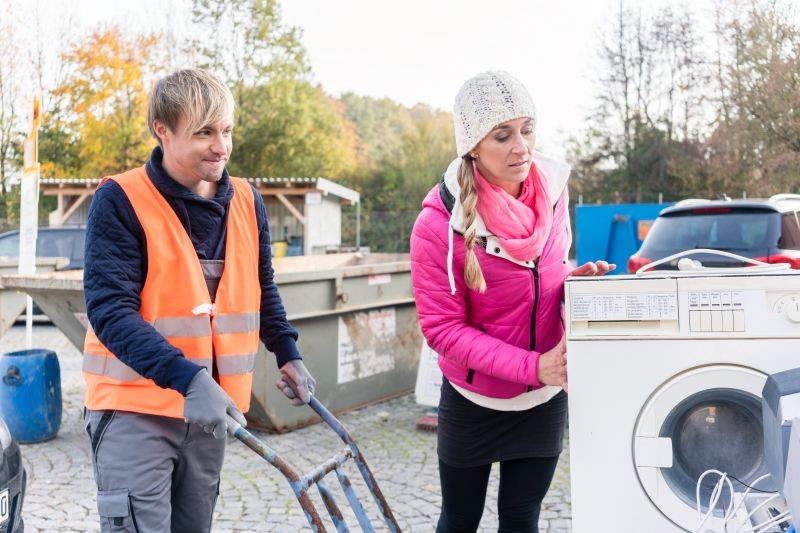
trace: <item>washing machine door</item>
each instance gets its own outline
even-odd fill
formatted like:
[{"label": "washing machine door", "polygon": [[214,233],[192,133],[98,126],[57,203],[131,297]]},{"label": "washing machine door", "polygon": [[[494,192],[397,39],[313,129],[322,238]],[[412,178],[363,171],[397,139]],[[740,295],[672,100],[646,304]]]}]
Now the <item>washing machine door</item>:
[{"label": "washing machine door", "polygon": [[[698,478],[708,469],[716,469],[749,484],[768,471],[764,460],[760,396],[767,376],[755,369],[734,365],[710,365],[689,370],[674,377],[655,391],[643,408],[638,417],[633,437],[633,457],[640,483],[654,505],[670,520],[687,531],[695,531],[703,516],[697,511],[696,494]],[[700,503],[703,515],[707,512],[709,499],[714,486],[719,480],[719,476],[707,475],[700,488]],[[714,531],[720,527],[723,514],[721,502],[705,526]],[[732,479],[736,492],[745,491],[745,487]],[[729,496],[726,490],[723,495],[726,506]],[[770,486],[758,485],[765,490],[774,490]]]}]

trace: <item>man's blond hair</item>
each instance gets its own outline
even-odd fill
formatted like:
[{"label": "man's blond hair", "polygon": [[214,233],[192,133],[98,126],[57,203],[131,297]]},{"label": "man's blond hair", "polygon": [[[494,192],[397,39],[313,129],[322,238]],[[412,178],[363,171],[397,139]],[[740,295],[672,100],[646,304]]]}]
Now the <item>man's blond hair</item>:
[{"label": "man's blond hair", "polygon": [[234,99],[230,90],[223,82],[208,72],[198,69],[185,69],[176,71],[158,81],[149,95],[147,120],[150,132],[161,146],[161,141],[155,131],[154,122],[157,120],[165,124],[170,131],[175,132],[181,117],[185,120],[186,131],[196,131],[207,125],[216,124],[232,117],[235,107]]}]

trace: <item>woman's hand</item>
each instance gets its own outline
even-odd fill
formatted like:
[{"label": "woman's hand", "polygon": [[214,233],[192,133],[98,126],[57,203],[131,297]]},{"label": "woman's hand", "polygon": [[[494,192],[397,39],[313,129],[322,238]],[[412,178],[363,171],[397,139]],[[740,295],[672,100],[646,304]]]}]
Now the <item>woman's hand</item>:
[{"label": "woman's hand", "polygon": [[588,262],[573,270],[569,275],[572,276],[602,276],[616,268],[616,264],[605,262],[607,261],[599,260],[595,262]]},{"label": "woman's hand", "polygon": [[545,385],[550,385],[561,386],[566,392],[568,387],[567,374],[567,364],[566,337],[563,335],[557,346],[539,356],[537,370],[537,375],[539,382]]}]

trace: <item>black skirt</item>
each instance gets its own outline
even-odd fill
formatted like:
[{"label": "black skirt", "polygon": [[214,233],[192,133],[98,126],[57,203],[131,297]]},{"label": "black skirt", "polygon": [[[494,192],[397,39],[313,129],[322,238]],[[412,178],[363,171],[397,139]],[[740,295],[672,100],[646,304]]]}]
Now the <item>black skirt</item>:
[{"label": "black skirt", "polygon": [[438,457],[449,466],[464,468],[478,466],[511,459],[553,457],[559,456],[563,446],[563,437],[567,408],[567,394],[562,390],[547,402],[524,411],[499,411],[480,406],[470,401],[453,388],[447,379],[443,378],[438,416]]}]

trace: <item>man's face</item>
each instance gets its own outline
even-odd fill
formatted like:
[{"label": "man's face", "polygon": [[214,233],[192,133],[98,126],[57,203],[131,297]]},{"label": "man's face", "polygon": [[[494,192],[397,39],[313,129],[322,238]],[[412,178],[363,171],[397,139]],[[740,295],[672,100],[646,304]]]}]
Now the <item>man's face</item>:
[{"label": "man's face", "polygon": [[164,153],[163,165],[172,178],[192,190],[203,182],[213,183],[219,181],[232,151],[232,139],[233,117],[231,116],[215,124],[207,124],[194,131],[187,130],[185,118],[181,117],[174,132],[156,120],[155,129],[161,140]]}]

